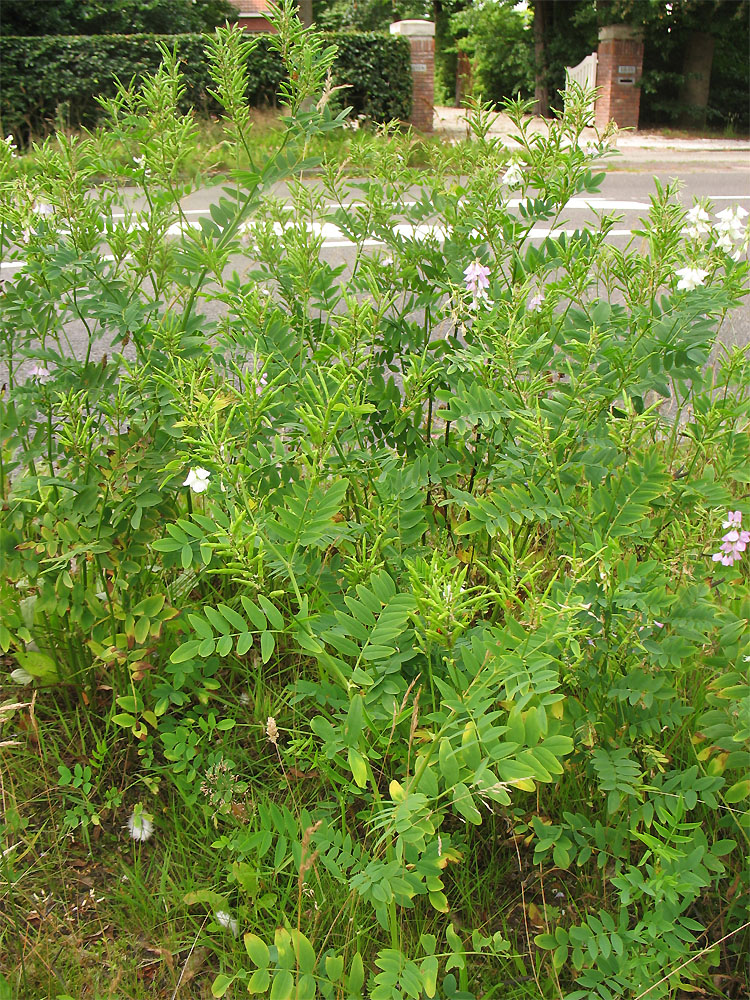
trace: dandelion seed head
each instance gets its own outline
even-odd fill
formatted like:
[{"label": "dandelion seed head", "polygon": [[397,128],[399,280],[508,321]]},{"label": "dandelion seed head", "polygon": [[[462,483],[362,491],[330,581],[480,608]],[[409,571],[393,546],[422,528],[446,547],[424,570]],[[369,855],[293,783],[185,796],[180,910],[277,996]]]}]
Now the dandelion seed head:
[{"label": "dandelion seed head", "polygon": [[214,915],[218,924],[231,932],[235,938],[238,936],[239,929],[237,920],[231,916],[229,912],[221,910],[217,910]]},{"label": "dandelion seed head", "polygon": [[126,827],[132,839],[137,842],[144,842],[150,839],[154,831],[154,825],[152,819],[141,811],[136,809],[127,820]]}]

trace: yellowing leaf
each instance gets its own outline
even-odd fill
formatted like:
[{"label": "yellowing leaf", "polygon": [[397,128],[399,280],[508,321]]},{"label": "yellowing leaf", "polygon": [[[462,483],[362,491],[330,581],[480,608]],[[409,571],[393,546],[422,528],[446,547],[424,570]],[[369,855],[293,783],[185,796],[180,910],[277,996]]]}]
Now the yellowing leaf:
[{"label": "yellowing leaf", "polygon": [[367,785],[367,765],[365,760],[361,754],[356,749],[350,748],[347,755],[348,759],[348,763],[354,780],[358,787],[363,788]]},{"label": "yellowing leaf", "polygon": [[726,802],[731,804],[739,802],[750,795],[750,779],[743,779],[732,785],[724,794],[724,798]]},{"label": "yellowing leaf", "polygon": [[389,783],[389,792],[392,800],[396,802],[404,801],[406,796],[402,785],[394,779]]},{"label": "yellowing leaf", "polygon": [[528,915],[530,920],[534,926],[539,927],[544,926],[544,919],[541,911],[535,903],[531,902],[528,906]]}]

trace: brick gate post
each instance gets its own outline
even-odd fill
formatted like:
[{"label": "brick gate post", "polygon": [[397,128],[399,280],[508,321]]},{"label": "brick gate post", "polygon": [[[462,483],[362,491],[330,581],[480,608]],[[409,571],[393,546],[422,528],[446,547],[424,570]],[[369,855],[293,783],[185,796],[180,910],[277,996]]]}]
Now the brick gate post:
[{"label": "brick gate post", "polygon": [[413,94],[411,124],[422,132],[433,132],[434,102],[434,46],[435,26],[433,22],[418,20],[404,20],[390,25],[390,33],[407,37],[411,47],[411,65],[413,80]]},{"label": "brick gate post", "polygon": [[595,124],[598,129],[603,129],[610,120],[614,120],[620,128],[638,128],[640,93],[644,45],[642,32],[638,29],[621,24],[603,27],[599,31],[597,74],[597,85],[599,93],[595,108]]}]

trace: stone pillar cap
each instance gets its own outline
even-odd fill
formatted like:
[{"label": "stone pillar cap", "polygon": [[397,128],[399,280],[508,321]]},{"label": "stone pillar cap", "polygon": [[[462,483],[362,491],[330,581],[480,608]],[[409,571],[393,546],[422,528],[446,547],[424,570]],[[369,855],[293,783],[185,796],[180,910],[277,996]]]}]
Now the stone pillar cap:
[{"label": "stone pillar cap", "polygon": [[412,19],[397,22],[390,24],[390,34],[399,35],[414,37],[434,37],[435,33],[435,25],[432,21]]},{"label": "stone pillar cap", "polygon": [[643,41],[643,29],[624,24],[607,25],[599,29],[598,36],[600,41],[622,40]]}]

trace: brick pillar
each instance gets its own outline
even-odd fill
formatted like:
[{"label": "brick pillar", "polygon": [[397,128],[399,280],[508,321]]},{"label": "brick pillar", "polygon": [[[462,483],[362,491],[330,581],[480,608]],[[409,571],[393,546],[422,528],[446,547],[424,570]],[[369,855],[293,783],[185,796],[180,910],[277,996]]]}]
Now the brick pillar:
[{"label": "brick pillar", "polygon": [[614,120],[620,128],[637,128],[639,119],[640,89],[644,48],[642,31],[627,25],[611,25],[599,29],[599,38],[597,72],[597,85],[599,93],[595,109],[595,124],[598,129],[603,129],[610,120]]},{"label": "brick pillar", "polygon": [[413,80],[413,95],[411,125],[423,132],[433,132],[434,102],[434,44],[435,26],[433,22],[418,20],[404,20],[390,25],[390,33],[407,37],[411,46],[411,65]]}]

